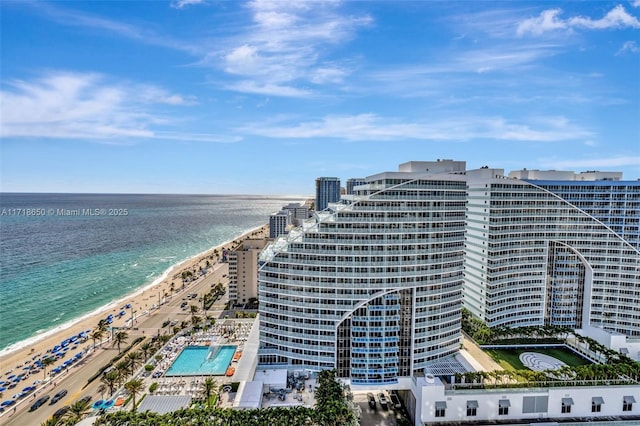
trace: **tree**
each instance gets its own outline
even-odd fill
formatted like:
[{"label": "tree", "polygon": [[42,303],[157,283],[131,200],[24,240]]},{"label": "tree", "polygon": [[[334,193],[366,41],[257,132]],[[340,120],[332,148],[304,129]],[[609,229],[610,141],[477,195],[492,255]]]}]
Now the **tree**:
[{"label": "tree", "polygon": [[103,382],[102,384],[101,382],[97,388],[97,392],[99,392],[101,396],[101,399],[104,399],[104,392],[108,390],[108,386]]},{"label": "tree", "polygon": [[143,390],[144,386],[142,379],[135,379],[125,383],[124,388],[132,395],[132,399],[133,405],[131,411],[135,411],[136,407],[136,395]]},{"label": "tree", "polygon": [[110,396],[113,395],[114,389],[120,378],[119,374],[117,371],[113,370],[104,374],[100,379],[100,381],[106,385],[108,387]]},{"label": "tree", "polygon": [[126,357],[127,360],[131,369],[131,375],[133,375],[135,371],[135,368],[141,363],[142,359],[142,354],[138,351],[132,351],[127,354]]},{"label": "tree", "polygon": [[211,393],[216,385],[216,383],[211,377],[207,377],[209,378],[206,378],[203,384],[203,390],[206,396],[207,406],[208,408],[212,408],[210,406],[211,400],[210,395],[211,397]]},{"label": "tree", "polygon": [[113,345],[117,345],[119,353],[121,350],[121,344],[126,342],[128,339],[128,333],[127,333],[123,331],[118,331],[114,336],[114,340]]},{"label": "tree", "polygon": [[100,342],[100,346],[102,343],[102,339],[104,335],[104,331],[102,329],[98,328],[97,328],[92,332],[91,337],[93,339],[94,345],[93,345],[95,349],[96,345],[96,341],[99,340]]},{"label": "tree", "polygon": [[145,361],[148,359],[148,356],[151,351],[153,347],[152,343],[148,340],[140,346],[140,350],[142,351],[143,357]]},{"label": "tree", "polygon": [[115,368],[118,374],[119,382],[120,384],[124,382],[124,381],[127,377],[129,372],[129,362],[126,360],[122,360],[115,364]]},{"label": "tree", "polygon": [[68,410],[65,414],[64,418],[66,424],[75,424],[79,422],[84,416],[90,412],[91,408],[89,401],[78,400],[74,404],[70,405]]},{"label": "tree", "polygon": [[47,357],[42,360],[43,372],[43,379],[46,378],[46,370],[47,366],[53,365],[55,362],[55,360],[54,359],[50,357]]}]

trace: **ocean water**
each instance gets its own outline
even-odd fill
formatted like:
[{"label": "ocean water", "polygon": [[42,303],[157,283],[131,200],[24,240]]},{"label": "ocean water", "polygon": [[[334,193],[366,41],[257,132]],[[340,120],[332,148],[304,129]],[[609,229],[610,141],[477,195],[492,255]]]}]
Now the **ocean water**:
[{"label": "ocean water", "polygon": [[159,279],[177,264],[215,246],[231,241],[245,232],[268,223],[269,214],[292,202],[302,202],[305,197],[269,196],[86,194],[29,194],[1,193],[0,199],[0,353],[26,344],[37,335],[62,327]]}]

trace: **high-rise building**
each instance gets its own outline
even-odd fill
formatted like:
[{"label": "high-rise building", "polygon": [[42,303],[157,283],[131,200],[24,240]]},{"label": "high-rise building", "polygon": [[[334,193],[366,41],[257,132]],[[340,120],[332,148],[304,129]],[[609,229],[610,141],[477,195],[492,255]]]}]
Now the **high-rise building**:
[{"label": "high-rise building", "polygon": [[347,195],[351,195],[354,193],[353,188],[356,186],[361,185],[366,183],[366,182],[364,178],[348,178],[346,182],[346,193]]},{"label": "high-rise building", "polygon": [[638,225],[640,221],[640,181],[622,181],[620,174],[607,172],[538,172],[526,180],[506,177],[502,169],[484,168],[466,171],[464,161],[441,160],[433,162],[410,162],[399,165],[399,171],[370,176],[349,195],[349,202],[335,203],[263,250],[259,276],[261,363],[297,366],[315,369],[337,368],[338,374],[356,384],[388,384],[427,368],[456,352],[460,334],[460,303],[490,326],[531,326],[554,325],[602,330],[635,338],[640,334],[640,254],[638,250]]},{"label": "high-rise building", "polygon": [[277,237],[286,233],[288,227],[291,223],[291,212],[288,210],[283,210],[271,214],[269,218],[269,237],[273,239]]},{"label": "high-rise building", "polygon": [[238,303],[245,303],[253,298],[257,298],[258,255],[267,243],[267,239],[247,239],[242,242],[240,247],[229,253],[228,267],[229,269],[229,300]]},{"label": "high-rise building", "polygon": [[334,203],[340,201],[340,179],[336,177],[319,177],[316,181],[315,211],[321,211],[326,209],[330,203]]},{"label": "high-rise building", "polygon": [[309,206],[305,205],[302,205],[298,203],[290,203],[282,208],[282,209],[290,212],[291,216],[291,224],[295,226],[301,226],[302,222],[310,217],[310,213]]},{"label": "high-rise building", "polygon": [[[633,337],[640,337],[640,253],[638,249],[640,210],[640,181],[619,181],[619,174],[594,172],[576,175],[572,172],[535,172],[533,178],[551,178],[559,180],[521,180],[514,177],[525,174],[512,174],[513,178],[505,178],[502,168],[467,171],[469,189],[466,240],[464,306],[490,326],[525,326],[556,325],[577,328],[595,327]],[[531,170],[525,177],[532,177]]]},{"label": "high-rise building", "polygon": [[462,175],[435,175],[424,170],[431,167],[437,170],[455,170],[458,162],[416,162],[417,172],[409,162],[405,164],[402,172],[387,172],[367,177],[366,185],[358,186],[351,204],[333,204],[330,210],[316,213],[313,218],[265,248],[260,257],[259,288],[260,312],[260,363],[315,369],[337,368],[339,377],[348,378],[354,384],[392,384],[452,355],[459,349],[466,190],[466,183]]}]

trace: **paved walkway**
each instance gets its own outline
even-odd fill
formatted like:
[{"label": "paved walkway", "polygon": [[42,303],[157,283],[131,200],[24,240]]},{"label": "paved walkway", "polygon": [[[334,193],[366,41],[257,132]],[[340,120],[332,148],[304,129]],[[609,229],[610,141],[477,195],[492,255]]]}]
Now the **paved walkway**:
[{"label": "paved walkway", "polygon": [[503,370],[503,368],[498,364],[487,354],[470,339],[463,333],[463,337],[462,341],[464,350],[477,362],[471,364],[476,368],[482,371],[488,371]]}]

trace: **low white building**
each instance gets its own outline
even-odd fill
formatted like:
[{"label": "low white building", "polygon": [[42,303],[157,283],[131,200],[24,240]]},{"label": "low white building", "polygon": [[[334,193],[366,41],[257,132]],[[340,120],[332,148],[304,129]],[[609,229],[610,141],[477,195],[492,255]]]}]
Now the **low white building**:
[{"label": "low white building", "polygon": [[524,420],[544,420],[560,422],[564,419],[588,419],[592,420],[618,418],[640,418],[640,385],[574,386],[544,388],[510,388],[482,389],[456,388],[448,387],[436,377],[428,375],[424,377],[415,377],[412,384],[412,392],[415,397],[415,426],[446,422],[492,422]]}]

